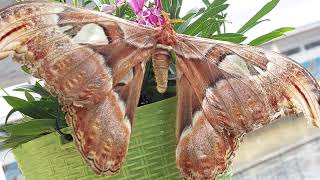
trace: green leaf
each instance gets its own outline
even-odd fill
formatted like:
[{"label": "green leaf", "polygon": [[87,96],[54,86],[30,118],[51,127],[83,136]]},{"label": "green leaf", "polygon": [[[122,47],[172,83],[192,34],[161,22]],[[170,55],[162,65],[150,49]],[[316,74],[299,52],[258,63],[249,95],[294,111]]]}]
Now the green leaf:
[{"label": "green leaf", "polygon": [[211,3],[210,4],[209,0],[202,0],[203,3],[207,6],[209,6]]},{"label": "green leaf", "polygon": [[210,7],[218,6],[223,4],[228,1],[226,0],[215,0],[211,3]]},{"label": "green leaf", "polygon": [[176,52],[172,49],[171,51],[170,49],[170,54],[172,58],[172,63],[170,63],[169,70],[170,74],[174,75],[175,78],[177,74],[176,69],[176,63],[175,65],[176,61]]},{"label": "green leaf", "polygon": [[21,68],[25,73],[30,74],[31,74],[30,70],[26,65],[22,65],[24,66],[21,66]]},{"label": "green leaf", "polygon": [[253,40],[248,44],[252,46],[257,46],[265,43],[274,39],[282,36],[285,35],[286,32],[294,30],[296,28],[288,27],[282,27],[284,28],[280,28],[275,30],[271,32],[261,36]]},{"label": "green leaf", "polygon": [[222,25],[223,25],[225,21],[224,16],[219,15],[215,16],[218,18],[214,19],[208,19],[206,23],[207,24],[206,28],[203,29],[199,35],[200,37],[209,38],[215,33],[218,32],[218,34],[221,34],[220,29]]},{"label": "green leaf", "polygon": [[178,7],[177,9],[178,5],[178,1],[176,0],[171,0],[171,7],[169,13],[170,11],[170,16],[173,20],[174,19],[177,17],[176,14]]},{"label": "green leaf", "polygon": [[55,119],[34,119],[24,122],[20,122],[16,124],[13,124],[7,125],[0,127],[0,130],[4,131],[12,136],[22,136],[35,135],[39,135],[45,133],[49,133],[55,131]]},{"label": "green leaf", "polygon": [[194,9],[190,11],[189,12],[189,13],[182,18],[184,21],[182,24],[178,24],[174,26],[174,30],[175,29],[177,33],[184,33],[184,32],[189,25],[190,23],[199,13],[200,12],[202,13],[205,9],[203,8],[201,9]]},{"label": "green leaf", "polygon": [[27,91],[25,91],[25,96],[28,101],[35,101],[35,98]]},{"label": "green leaf", "polygon": [[24,92],[26,91],[36,93],[42,96],[43,97],[47,97],[52,96],[40,85],[39,81],[38,83],[37,81],[35,85],[24,85],[19,87],[13,90],[16,91],[20,91]]},{"label": "green leaf", "polygon": [[201,33],[200,37],[209,38],[212,33],[212,32],[216,31],[216,25],[215,27],[216,22],[215,19],[209,19],[207,22],[207,28],[204,29]]},{"label": "green leaf", "polygon": [[210,38],[217,40],[226,41],[236,43],[240,43],[244,41],[247,37],[246,38],[243,34],[235,33],[223,33],[225,34],[220,34],[211,36]]},{"label": "green leaf", "polygon": [[76,8],[79,4],[79,0],[73,0],[73,4]]},{"label": "green leaf", "polygon": [[273,0],[268,3],[246,23],[239,29],[237,33],[242,33],[242,34],[246,32],[261,22],[258,21],[267,14],[278,4],[280,0]]},{"label": "green leaf", "polygon": [[55,111],[58,106],[57,102],[55,101],[49,100],[31,101],[27,101],[16,97],[10,96],[3,96],[3,97],[10,106],[14,108],[13,109],[33,118],[41,119],[44,118],[55,118],[56,111],[55,113]]},{"label": "green leaf", "polygon": [[3,150],[17,147],[19,145],[25,143],[34,139],[38,137],[38,136],[10,136],[7,140],[0,142],[0,150]]},{"label": "green leaf", "polygon": [[170,10],[170,6],[171,0],[161,0],[161,3],[164,11],[168,13],[171,13],[169,12]]},{"label": "green leaf", "polygon": [[178,0],[177,9],[176,7],[175,14],[175,18],[178,19],[180,18],[180,14],[182,3],[183,0]]},{"label": "green leaf", "polygon": [[226,9],[228,6],[227,4],[223,4],[223,5],[216,6],[212,8],[208,8],[199,18],[190,25],[187,28],[184,33],[185,34],[192,35],[196,35],[206,27],[206,22],[209,18],[213,18],[219,13]]},{"label": "green leaf", "polygon": [[93,1],[91,0],[83,0],[83,4],[82,2],[83,7],[85,7]]},{"label": "green leaf", "polygon": [[0,129],[0,142],[1,142],[11,137],[10,136],[10,135],[4,132],[3,131],[2,133]]},{"label": "green leaf", "polygon": [[11,96],[3,96],[3,97],[10,106],[16,109],[23,107],[26,102],[27,104],[27,101],[26,100]]},{"label": "green leaf", "polygon": [[58,102],[50,100],[46,100],[32,101],[29,102],[23,99],[18,98],[13,96],[3,96],[7,103],[14,108],[19,109],[23,108],[27,106],[31,106],[34,105],[40,107],[38,108],[52,109],[56,109]]},{"label": "green leaf", "polygon": [[179,14],[181,9],[182,1],[183,0],[161,0],[161,2],[163,9],[165,12],[169,13],[171,19],[174,19],[179,18]]},{"label": "green leaf", "polygon": [[10,110],[10,111],[7,115],[5,120],[5,124],[7,124],[9,119],[13,113],[17,112],[17,110],[15,109],[14,109]]}]

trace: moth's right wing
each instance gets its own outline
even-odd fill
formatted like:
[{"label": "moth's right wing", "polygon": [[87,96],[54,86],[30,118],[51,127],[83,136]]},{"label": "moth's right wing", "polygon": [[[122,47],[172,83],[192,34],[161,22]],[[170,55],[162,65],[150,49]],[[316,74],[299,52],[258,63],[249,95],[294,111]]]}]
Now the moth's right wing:
[{"label": "moth's right wing", "polygon": [[177,56],[177,85],[178,89],[177,122],[177,136],[178,140],[177,153],[177,164],[183,176],[188,179],[215,179],[217,175],[225,171],[231,162],[234,153],[243,134],[250,132],[269,123],[282,116],[302,112],[308,120],[319,128],[320,122],[320,87],[314,77],[306,70],[297,63],[287,57],[258,48],[218,41],[180,35],[175,49]]}]

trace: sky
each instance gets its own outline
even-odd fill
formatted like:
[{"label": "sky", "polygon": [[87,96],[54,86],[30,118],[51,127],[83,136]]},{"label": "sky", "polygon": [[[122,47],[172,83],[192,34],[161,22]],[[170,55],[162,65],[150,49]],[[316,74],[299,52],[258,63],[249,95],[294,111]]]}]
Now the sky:
[{"label": "sky", "polygon": [[[271,31],[281,27],[295,27],[297,28],[320,20],[320,0],[280,0],[279,4],[264,18],[272,20],[270,21],[264,22],[253,29],[247,33],[249,39],[253,39],[253,38]],[[227,32],[235,32],[254,15],[267,3],[271,0],[229,0],[227,1],[230,6],[227,11],[228,14],[227,19],[230,23],[227,24]],[[202,0],[184,0],[181,13],[184,14],[189,10],[196,7],[204,7]]]}]

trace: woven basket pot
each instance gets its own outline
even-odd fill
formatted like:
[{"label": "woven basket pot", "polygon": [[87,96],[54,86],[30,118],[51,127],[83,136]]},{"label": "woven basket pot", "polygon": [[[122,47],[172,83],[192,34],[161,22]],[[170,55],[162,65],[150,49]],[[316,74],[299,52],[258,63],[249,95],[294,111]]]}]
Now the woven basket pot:
[{"label": "woven basket pot", "polygon": [[[121,169],[120,173],[114,177],[96,176],[93,172],[82,159],[79,153],[76,149],[73,142],[69,143],[63,143],[61,136],[56,133],[49,134],[28,142],[14,149],[13,152],[18,162],[19,167],[27,180],[48,180],[52,179],[57,180],[81,180],[104,179],[134,180],[151,179],[182,179],[178,170],[176,167],[175,156],[176,141],[175,134],[176,98],[172,98],[166,100],[140,107],[137,110],[127,157],[124,165]],[[228,179],[230,178],[222,177],[219,179]]]}]

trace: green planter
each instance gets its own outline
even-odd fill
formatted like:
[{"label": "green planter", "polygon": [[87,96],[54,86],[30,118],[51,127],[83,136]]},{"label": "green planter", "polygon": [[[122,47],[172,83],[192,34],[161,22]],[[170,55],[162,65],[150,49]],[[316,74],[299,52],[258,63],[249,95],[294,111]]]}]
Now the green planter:
[{"label": "green planter", "polygon": [[128,153],[125,164],[118,175],[113,177],[96,176],[91,170],[83,161],[78,152],[75,148],[73,143],[63,143],[60,136],[56,133],[52,133],[41,137],[17,147],[13,151],[24,176],[29,180],[40,180],[49,179],[60,180],[69,179],[81,180],[104,179],[132,179],[136,180],[145,179],[182,179],[175,163],[175,152],[176,144],[175,131],[176,97],[166,100],[138,108],[136,116]]}]

